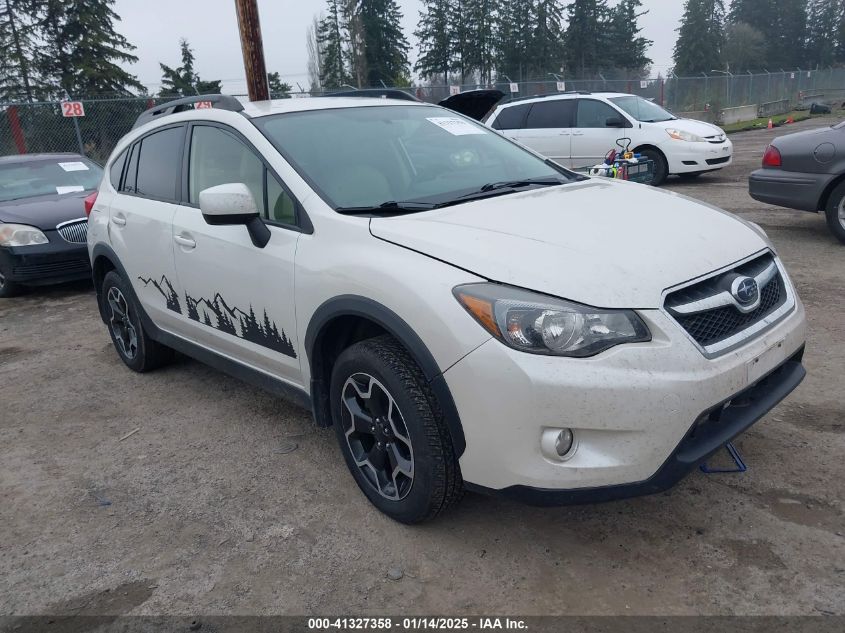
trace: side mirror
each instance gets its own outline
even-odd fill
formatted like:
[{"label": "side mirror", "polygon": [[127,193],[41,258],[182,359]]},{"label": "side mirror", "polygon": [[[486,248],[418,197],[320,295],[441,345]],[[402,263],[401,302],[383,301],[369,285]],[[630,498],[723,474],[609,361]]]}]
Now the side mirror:
[{"label": "side mirror", "polygon": [[609,128],[624,128],[625,124],[624,120],[620,117],[608,117],[605,124]]},{"label": "side mirror", "polygon": [[260,217],[257,205],[248,187],[242,183],[227,183],[202,190],[199,195],[200,209],[206,222],[210,225],[235,225],[242,224],[246,226],[253,244],[257,247],[264,248],[269,241],[271,233]]}]

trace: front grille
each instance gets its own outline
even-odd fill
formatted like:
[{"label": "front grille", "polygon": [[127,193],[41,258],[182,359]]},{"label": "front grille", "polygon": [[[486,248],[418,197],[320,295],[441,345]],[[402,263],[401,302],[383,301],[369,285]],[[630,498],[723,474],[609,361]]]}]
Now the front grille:
[{"label": "front grille", "polygon": [[731,159],[728,155],[727,157],[723,157],[712,159],[707,159],[706,161],[708,165],[713,165],[722,164],[727,162]]},{"label": "front grille", "polygon": [[40,263],[19,265],[12,268],[13,277],[21,281],[31,279],[44,277],[69,275],[77,273],[84,273],[90,269],[90,264],[87,258],[78,258],[74,259],[68,259],[54,260]]},{"label": "front grille", "polygon": [[731,306],[682,317],[676,317],[681,326],[701,345],[705,347],[729,337],[755,323],[768,314],[780,305],[783,293],[781,289],[780,280],[776,278],[761,290],[761,302],[759,307],[752,312],[744,314]]},{"label": "front grille", "polygon": [[[706,349],[734,336],[750,328],[773,313],[785,304],[788,298],[785,283],[772,255],[767,254],[737,267],[671,293],[666,297],[665,308],[699,345]],[[759,305],[751,312],[744,312],[738,308],[729,290],[733,281],[741,277],[748,277],[766,281],[759,284]]]},{"label": "front grille", "polygon": [[63,224],[57,227],[58,233],[68,242],[78,244],[86,243],[87,239],[87,220],[81,220],[75,222]]}]

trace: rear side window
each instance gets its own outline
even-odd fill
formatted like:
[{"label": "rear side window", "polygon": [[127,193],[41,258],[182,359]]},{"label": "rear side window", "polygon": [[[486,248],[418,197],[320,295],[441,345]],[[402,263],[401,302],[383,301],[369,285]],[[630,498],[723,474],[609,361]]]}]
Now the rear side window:
[{"label": "rear side window", "polygon": [[140,152],[137,159],[137,173],[134,192],[139,195],[152,198],[171,201],[176,201],[178,197],[178,185],[181,178],[181,170],[182,148],[184,133],[184,127],[164,129],[143,138],[140,143]]},{"label": "rear side window", "polygon": [[126,160],[127,151],[125,149],[112,164],[110,168],[110,183],[115,190],[120,190],[120,183],[121,177]]},{"label": "rear side window", "polygon": [[573,127],[575,108],[575,100],[571,99],[564,100],[553,100],[534,103],[527,117],[525,127],[529,129],[556,128],[569,128]]},{"label": "rear side window", "polygon": [[530,108],[530,103],[516,106],[505,107],[501,110],[493,123],[492,128],[500,130],[522,129],[527,114]]}]

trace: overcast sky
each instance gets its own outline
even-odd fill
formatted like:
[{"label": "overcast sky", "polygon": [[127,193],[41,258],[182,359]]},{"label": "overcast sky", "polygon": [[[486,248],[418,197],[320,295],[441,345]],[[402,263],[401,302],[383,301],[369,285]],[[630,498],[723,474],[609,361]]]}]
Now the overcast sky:
[{"label": "overcast sky", "polygon": [[[236,94],[246,91],[238,35],[234,0],[116,0],[115,9],[122,19],[117,29],[137,47],[135,53],[140,59],[130,70],[152,91],[158,91],[161,75],[159,61],[174,67],[180,64],[179,37],[187,38],[195,52],[197,71],[202,79],[223,79],[225,92]],[[307,89],[305,33],[314,15],[324,9],[325,0],[258,0],[268,71],[281,73],[282,79],[295,87],[297,82]],[[677,28],[683,9],[681,0],[642,0],[649,13],[641,19],[644,36],[655,41],[649,53],[654,62],[653,76],[662,71],[664,75],[670,66]],[[411,60],[416,58],[416,42],[413,36],[421,4],[420,0],[398,0],[404,15],[405,32],[412,46]]]}]

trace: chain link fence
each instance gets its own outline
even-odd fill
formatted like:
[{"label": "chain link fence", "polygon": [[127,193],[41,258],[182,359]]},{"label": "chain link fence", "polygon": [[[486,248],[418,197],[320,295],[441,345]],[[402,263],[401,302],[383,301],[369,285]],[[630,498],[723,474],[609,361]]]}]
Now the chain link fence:
[{"label": "chain link fence", "polygon": [[[513,98],[550,94],[562,91],[631,93],[653,101],[680,115],[717,120],[725,109],[754,105],[763,116],[778,114],[796,107],[808,107],[812,102],[841,104],[845,99],[845,67],[809,71],[801,70],[759,74],[710,74],[694,77],[615,79],[565,80],[550,79],[515,83],[503,82],[487,85],[474,83],[457,86],[437,85],[401,88],[422,101],[436,103],[456,92],[495,87]],[[61,102],[0,104],[0,155],[45,152],[80,152],[103,164],[119,139],[130,130],[138,116],[145,110],[174,97],[146,97],[81,99],[86,115],[75,119],[63,117]],[[296,93],[272,96],[306,97],[332,93],[334,89],[321,92]],[[77,137],[74,121],[80,126]]]}]

